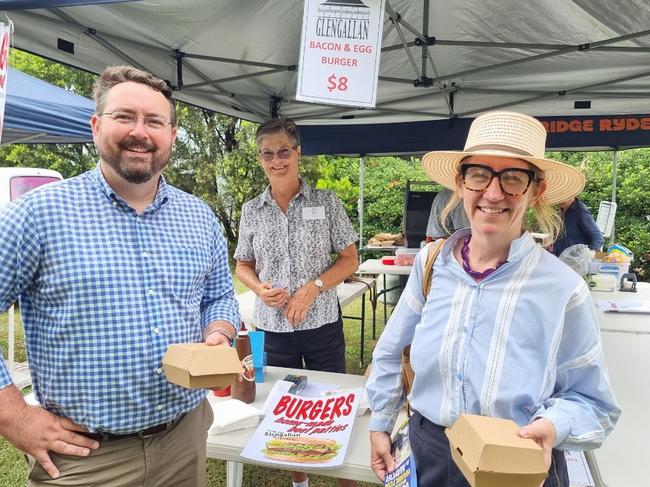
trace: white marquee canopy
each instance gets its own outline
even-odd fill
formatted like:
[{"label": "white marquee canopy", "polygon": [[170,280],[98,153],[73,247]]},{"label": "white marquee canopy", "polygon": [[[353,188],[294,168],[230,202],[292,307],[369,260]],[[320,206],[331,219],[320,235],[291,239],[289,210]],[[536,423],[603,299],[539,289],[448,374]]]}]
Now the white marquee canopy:
[{"label": "white marquee canopy", "polygon": [[[3,1],[0,6],[15,24],[15,47],[97,73],[110,64],[134,64],[170,81],[179,100],[257,122],[279,112],[304,124],[371,123],[418,121],[470,117],[488,109],[504,107],[540,116],[650,113],[650,8],[645,0],[618,2],[603,0],[496,0],[388,0],[386,10],[377,104],[374,110],[308,104],[294,100],[303,9],[302,0],[188,0],[122,1],[80,6],[84,1]],[[51,8],[24,9],[44,5]]]}]

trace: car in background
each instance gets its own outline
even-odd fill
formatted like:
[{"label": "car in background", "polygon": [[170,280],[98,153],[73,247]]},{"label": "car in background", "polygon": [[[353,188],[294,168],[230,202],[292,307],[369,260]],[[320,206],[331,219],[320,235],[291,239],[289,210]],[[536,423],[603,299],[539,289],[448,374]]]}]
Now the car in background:
[{"label": "car in background", "polygon": [[0,167],[0,208],[19,198],[23,194],[30,190],[43,185],[64,179],[59,172],[53,170],[47,169],[24,167]]}]

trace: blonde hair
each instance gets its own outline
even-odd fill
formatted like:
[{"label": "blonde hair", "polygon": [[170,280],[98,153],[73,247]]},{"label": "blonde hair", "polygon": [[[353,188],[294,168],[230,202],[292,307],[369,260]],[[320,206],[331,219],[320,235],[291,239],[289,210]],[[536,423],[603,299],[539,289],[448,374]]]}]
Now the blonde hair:
[{"label": "blonde hair", "polygon": [[[523,221],[522,228],[528,231],[536,231],[544,235],[541,243],[543,247],[548,247],[555,241],[561,232],[563,227],[563,220],[558,210],[555,206],[546,204],[539,204],[539,197],[530,210],[533,222]],[[439,219],[442,226],[450,235],[453,232],[447,226],[448,217],[454,209],[462,200],[455,191],[454,191],[440,214]],[[540,181],[544,179],[544,173],[537,167],[529,163],[537,174],[532,184],[539,185]]]},{"label": "blonde hair", "polygon": [[454,190],[451,195],[439,216],[439,219],[443,229],[449,234],[453,234],[453,229],[448,228],[447,224],[449,220],[448,218],[457,205],[461,203],[462,199],[461,199]]},{"label": "blonde hair", "polygon": [[[563,227],[563,221],[557,208],[551,205],[540,205],[537,201],[531,209],[535,220],[536,229],[535,227],[530,228],[537,230],[544,235],[541,243],[543,247],[548,247],[555,241],[561,232]],[[528,231],[530,224],[525,223],[524,226]]]}]

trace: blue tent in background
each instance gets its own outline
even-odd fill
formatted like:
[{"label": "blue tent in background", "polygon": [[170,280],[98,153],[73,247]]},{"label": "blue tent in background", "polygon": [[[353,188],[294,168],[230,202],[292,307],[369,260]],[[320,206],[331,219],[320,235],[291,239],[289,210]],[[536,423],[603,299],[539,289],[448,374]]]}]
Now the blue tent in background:
[{"label": "blue tent in background", "polygon": [[93,101],[18,71],[10,68],[8,74],[3,133],[1,139],[1,144],[18,143],[71,143],[92,142],[92,132],[88,121],[95,110]]}]

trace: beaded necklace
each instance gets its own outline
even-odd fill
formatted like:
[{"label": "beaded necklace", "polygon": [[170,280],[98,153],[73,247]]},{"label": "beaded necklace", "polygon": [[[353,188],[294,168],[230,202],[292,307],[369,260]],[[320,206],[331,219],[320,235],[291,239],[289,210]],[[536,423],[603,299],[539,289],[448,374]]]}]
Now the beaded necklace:
[{"label": "beaded necklace", "polygon": [[495,268],[489,268],[482,272],[478,272],[471,269],[469,262],[469,245],[471,238],[471,233],[464,241],[461,250],[461,255],[463,263],[463,269],[471,276],[475,278],[481,279],[485,278],[491,274],[508,261],[499,262]]}]

